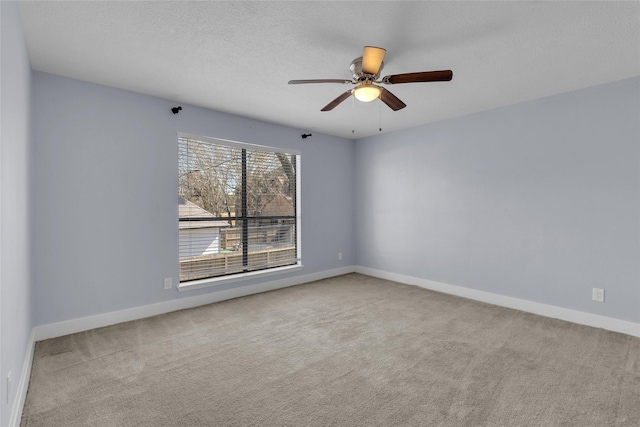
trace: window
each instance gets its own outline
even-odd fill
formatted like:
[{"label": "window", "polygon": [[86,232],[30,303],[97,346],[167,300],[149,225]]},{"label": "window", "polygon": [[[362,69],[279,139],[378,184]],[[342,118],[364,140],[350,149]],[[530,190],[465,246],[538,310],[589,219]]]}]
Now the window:
[{"label": "window", "polygon": [[207,279],[243,275],[250,272],[299,265],[297,182],[299,153],[248,144],[198,137],[179,136],[178,141],[179,278],[182,283]]}]

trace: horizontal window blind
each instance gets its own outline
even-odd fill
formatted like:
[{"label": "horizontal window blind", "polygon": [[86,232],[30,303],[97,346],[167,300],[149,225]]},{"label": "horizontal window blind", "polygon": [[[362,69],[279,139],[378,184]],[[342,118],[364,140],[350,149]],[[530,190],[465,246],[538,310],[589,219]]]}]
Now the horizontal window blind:
[{"label": "horizontal window blind", "polygon": [[237,143],[226,144],[222,141],[179,137],[178,141],[179,189],[179,258],[181,282],[215,277],[298,264],[296,184],[297,154],[269,150],[265,148]]}]

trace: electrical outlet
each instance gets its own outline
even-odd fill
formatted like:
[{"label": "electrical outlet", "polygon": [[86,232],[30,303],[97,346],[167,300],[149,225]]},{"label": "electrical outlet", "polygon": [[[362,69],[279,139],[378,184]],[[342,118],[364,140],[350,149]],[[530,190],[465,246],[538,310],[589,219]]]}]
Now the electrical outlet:
[{"label": "electrical outlet", "polygon": [[343,259],[343,255],[342,252],[338,252],[338,260],[342,260]]},{"label": "electrical outlet", "polygon": [[12,386],[12,382],[11,378],[12,374],[12,371],[9,371],[6,382],[6,398],[7,402],[5,403],[9,403],[10,402],[10,398]]},{"label": "electrical outlet", "polygon": [[168,278],[164,278],[164,289],[167,290],[172,289],[173,284],[172,283],[172,278],[170,277],[166,277]]},{"label": "electrical outlet", "polygon": [[600,302],[604,302],[604,289],[597,288],[593,288],[592,291],[592,300],[595,301]]}]

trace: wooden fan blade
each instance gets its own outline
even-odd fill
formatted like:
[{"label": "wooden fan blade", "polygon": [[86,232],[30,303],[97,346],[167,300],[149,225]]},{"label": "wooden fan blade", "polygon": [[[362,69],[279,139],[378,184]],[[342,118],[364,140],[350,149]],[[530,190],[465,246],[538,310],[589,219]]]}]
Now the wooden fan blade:
[{"label": "wooden fan blade", "polygon": [[434,71],[422,72],[408,73],[385,76],[382,80],[383,83],[390,84],[410,83],[419,82],[448,81],[452,80],[452,70],[442,70],[440,71]]},{"label": "wooden fan blade", "polygon": [[379,73],[386,51],[384,48],[375,47],[371,46],[365,46],[363,55],[362,64],[362,72],[366,74],[375,75]]},{"label": "wooden fan blade", "polygon": [[290,84],[297,84],[318,83],[340,83],[344,84],[353,83],[351,80],[337,79],[312,79],[310,80],[291,80],[287,83]]},{"label": "wooden fan blade", "polygon": [[397,111],[407,106],[406,104],[398,98],[385,88],[381,88],[380,98],[382,102],[383,102],[393,110]]},{"label": "wooden fan blade", "polygon": [[329,111],[333,109],[338,105],[351,96],[352,92],[350,89],[339,96],[328,104],[323,108],[322,107],[321,111]]}]

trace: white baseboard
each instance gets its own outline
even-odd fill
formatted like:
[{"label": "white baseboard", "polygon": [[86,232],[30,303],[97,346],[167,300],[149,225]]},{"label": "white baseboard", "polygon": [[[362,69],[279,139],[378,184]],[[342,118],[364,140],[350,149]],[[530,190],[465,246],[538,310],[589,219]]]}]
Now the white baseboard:
[{"label": "white baseboard", "polygon": [[354,272],[354,265],[340,268],[288,278],[270,281],[254,285],[233,288],[192,297],[182,298],[118,311],[105,313],[49,324],[34,327],[32,335],[38,341],[130,321],[179,310],[186,309],[226,300],[310,282],[349,273]]},{"label": "white baseboard", "polygon": [[574,323],[603,329],[633,336],[640,337],[640,323],[635,323],[628,321],[607,317],[551,305],[531,301],[472,289],[405,275],[383,271],[361,266],[355,266],[355,272],[384,279],[421,287],[427,289],[483,302],[495,305],[519,310],[547,317],[568,321]]},{"label": "white baseboard", "polygon": [[27,346],[27,349],[21,375],[16,388],[16,393],[9,422],[9,427],[19,427],[21,422],[21,417],[23,410],[28,388],[36,340],[35,339],[34,331],[32,329]]},{"label": "white baseboard", "polygon": [[640,337],[640,324],[565,308],[468,288],[360,266],[347,266],[341,268],[303,275],[220,291],[197,296],[179,299],[76,319],[34,327],[31,336],[33,342],[143,318],[249,295],[310,282],[353,272],[421,287],[427,289],[514,309],[584,325]]}]

